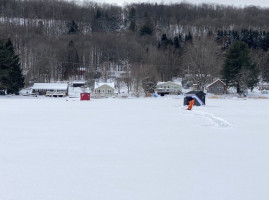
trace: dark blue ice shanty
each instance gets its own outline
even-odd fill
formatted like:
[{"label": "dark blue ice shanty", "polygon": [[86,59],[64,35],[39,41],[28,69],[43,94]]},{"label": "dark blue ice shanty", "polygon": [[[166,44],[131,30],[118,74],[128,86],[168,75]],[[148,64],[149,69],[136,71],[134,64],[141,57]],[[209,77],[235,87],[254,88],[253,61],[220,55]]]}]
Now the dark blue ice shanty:
[{"label": "dark blue ice shanty", "polygon": [[189,105],[189,101],[193,99],[195,100],[194,103],[194,105],[198,106],[205,105],[205,96],[206,94],[202,91],[191,91],[185,94],[184,95],[184,105]]}]

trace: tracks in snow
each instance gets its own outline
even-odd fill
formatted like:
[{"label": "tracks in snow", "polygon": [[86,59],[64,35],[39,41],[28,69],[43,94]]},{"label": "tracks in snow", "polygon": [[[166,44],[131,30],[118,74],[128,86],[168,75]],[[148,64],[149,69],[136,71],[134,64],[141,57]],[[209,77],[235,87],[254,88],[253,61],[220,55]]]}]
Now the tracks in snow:
[{"label": "tracks in snow", "polygon": [[182,106],[181,108],[181,112],[185,114],[187,113],[194,116],[198,116],[209,119],[209,120],[213,122],[213,126],[214,125],[218,127],[223,128],[232,127],[233,125],[229,122],[222,118],[215,115],[211,113],[195,110],[190,111],[186,110],[186,107]]},{"label": "tracks in snow", "polygon": [[214,114],[209,113],[200,111],[195,111],[194,114],[200,116],[207,118],[212,121],[215,125],[222,128],[230,127],[233,125],[224,119],[214,115]]}]

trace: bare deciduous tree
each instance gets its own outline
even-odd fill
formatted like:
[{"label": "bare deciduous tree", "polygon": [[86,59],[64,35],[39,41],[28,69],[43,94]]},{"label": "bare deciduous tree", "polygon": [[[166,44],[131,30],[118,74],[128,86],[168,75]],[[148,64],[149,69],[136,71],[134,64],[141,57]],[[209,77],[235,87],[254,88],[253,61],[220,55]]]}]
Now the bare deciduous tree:
[{"label": "bare deciduous tree", "polygon": [[220,71],[222,67],[223,63],[223,58],[222,53],[220,49],[217,45],[213,38],[209,38],[206,36],[196,38],[193,42],[186,45],[182,56],[185,69],[185,73],[189,76],[190,80],[199,85],[202,90],[206,85],[212,81],[212,78],[219,77]]}]

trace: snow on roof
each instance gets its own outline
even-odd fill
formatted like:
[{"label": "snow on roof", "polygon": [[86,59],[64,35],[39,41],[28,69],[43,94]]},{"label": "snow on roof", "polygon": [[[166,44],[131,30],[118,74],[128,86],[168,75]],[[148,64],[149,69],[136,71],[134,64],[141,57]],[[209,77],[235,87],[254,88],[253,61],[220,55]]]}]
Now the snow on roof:
[{"label": "snow on roof", "polygon": [[32,89],[36,89],[51,90],[66,90],[68,88],[68,84],[66,83],[34,83],[33,87],[32,88]]},{"label": "snow on roof", "polygon": [[73,81],[72,84],[86,84],[86,81]]},{"label": "snow on roof", "polygon": [[181,83],[179,82],[175,82],[170,81],[166,82],[157,82],[157,85],[163,85],[161,84],[171,83],[176,84],[180,86],[181,86]]},{"label": "snow on roof", "polygon": [[219,81],[226,86],[226,84],[222,81],[219,79],[216,80],[207,86],[208,87],[212,86],[214,84]]},{"label": "snow on roof", "polygon": [[110,87],[114,88],[114,82],[108,83],[99,83],[95,82],[95,85],[94,89],[98,88],[104,85],[106,85]]}]

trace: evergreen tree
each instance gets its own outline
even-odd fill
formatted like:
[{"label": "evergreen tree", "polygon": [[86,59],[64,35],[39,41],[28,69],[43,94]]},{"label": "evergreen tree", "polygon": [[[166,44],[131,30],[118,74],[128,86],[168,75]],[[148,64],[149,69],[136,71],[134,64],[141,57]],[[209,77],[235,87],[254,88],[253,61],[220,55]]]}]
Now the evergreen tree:
[{"label": "evergreen tree", "polygon": [[135,18],[136,16],[136,11],[134,7],[132,7],[129,12],[129,19],[131,20]]},{"label": "evergreen tree", "polygon": [[68,34],[74,34],[78,33],[79,29],[78,30],[78,26],[74,20],[73,20],[69,23],[67,24],[69,25],[67,25],[69,29]]},{"label": "evergreen tree", "polygon": [[264,32],[263,38],[261,42],[261,48],[265,51],[267,52],[269,48],[269,32],[266,33]]},{"label": "evergreen tree", "polygon": [[15,54],[13,45],[10,39],[5,43],[2,41],[0,41],[0,88],[3,90],[7,91],[7,93],[13,94],[17,94],[21,88],[22,89],[24,86],[24,78],[22,74],[22,71],[20,67],[19,57]]},{"label": "evergreen tree", "polygon": [[130,23],[129,30],[134,31],[136,30],[136,12],[134,7],[132,7],[129,12],[129,19]]},{"label": "evergreen tree", "polygon": [[143,88],[145,93],[148,94],[150,94],[154,93],[154,92],[156,88],[157,83],[154,77],[152,76],[146,76],[142,81],[142,88]]},{"label": "evergreen tree", "polygon": [[8,79],[9,69],[9,65],[8,63],[10,62],[8,58],[6,49],[5,48],[4,42],[1,39],[0,42],[0,90],[5,90],[6,92],[8,85]]},{"label": "evergreen tree", "polygon": [[9,39],[5,45],[7,50],[8,51],[12,61],[10,66],[9,67],[9,85],[7,89],[7,93],[16,94],[18,94],[20,90],[21,89],[23,88],[25,84],[24,82],[24,78],[22,74],[22,69],[21,71],[19,57],[18,55],[15,55],[13,44],[11,40]]},{"label": "evergreen tree", "polygon": [[192,42],[192,35],[190,31],[187,36],[186,34],[185,37],[185,42],[189,41]]},{"label": "evergreen tree", "polygon": [[173,41],[175,48],[180,49],[181,47],[179,40],[179,38],[178,37],[174,37],[174,43]]},{"label": "evergreen tree", "polygon": [[76,75],[77,71],[79,67],[79,56],[77,50],[73,41],[71,40],[68,45],[67,54],[67,62],[65,62],[63,70],[64,78],[66,80],[68,80],[70,76],[72,76]]},{"label": "evergreen tree", "polygon": [[101,18],[102,14],[100,10],[98,8],[96,14],[96,19],[97,19]]},{"label": "evergreen tree", "polygon": [[152,34],[154,30],[154,26],[151,21],[151,19],[147,12],[144,14],[145,19],[146,17],[145,23],[140,29],[140,35],[152,35]]},{"label": "evergreen tree", "polygon": [[248,46],[245,42],[239,41],[235,41],[230,47],[227,52],[223,70],[222,71],[222,77],[225,81],[228,87],[229,86],[236,87],[237,91],[237,93],[241,93],[243,88],[244,89],[248,88],[252,89],[255,87],[258,82],[258,70],[256,69],[256,65],[251,62],[250,53]]},{"label": "evergreen tree", "polygon": [[130,30],[134,32],[136,29],[136,24],[135,19],[133,22],[132,20],[129,27],[129,31]]},{"label": "evergreen tree", "polygon": [[153,31],[153,29],[151,25],[147,24],[145,24],[145,25],[141,27],[140,32],[141,35],[152,35]]}]

